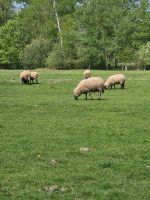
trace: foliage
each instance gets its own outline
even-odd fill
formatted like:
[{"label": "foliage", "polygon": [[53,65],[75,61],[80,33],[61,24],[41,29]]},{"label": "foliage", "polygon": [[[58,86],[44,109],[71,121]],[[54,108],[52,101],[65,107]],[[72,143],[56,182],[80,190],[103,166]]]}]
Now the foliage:
[{"label": "foliage", "polygon": [[[63,69],[72,68],[70,69],[77,68],[77,62],[76,64],[77,58],[76,47],[77,41],[77,37],[75,31],[74,32],[73,18],[69,13],[62,18],[61,23],[63,28],[63,32],[62,36],[63,40],[63,52],[62,49],[60,47],[60,43],[56,44],[53,49],[48,58],[47,61],[48,66],[52,68]],[[63,53],[64,50],[64,55]]]},{"label": "foliage", "polygon": [[145,69],[146,66],[150,66],[150,43],[149,41],[146,45],[142,45],[138,52],[137,51],[136,57],[136,61],[138,66],[143,66]]},{"label": "foliage", "polygon": [[23,11],[19,14],[22,16],[22,20],[23,24],[27,31],[31,33],[33,39],[37,38],[42,36],[43,37],[52,41],[52,40],[56,41],[57,33],[57,26],[55,25],[54,18],[55,20],[54,16],[52,4],[49,0],[43,0],[41,5],[41,0],[33,0],[31,4]]},{"label": "foliage", "polygon": [[[81,53],[83,53],[78,56],[81,57],[81,60],[85,60],[91,65],[100,66],[105,60],[105,64],[107,68],[110,64],[115,66],[117,61],[116,60],[117,54],[120,50],[121,47],[122,49],[122,44],[120,44],[118,40],[120,39],[121,40],[120,34],[123,34],[123,30],[122,30],[121,26],[124,21],[125,18],[127,18],[128,8],[128,2],[126,1],[120,3],[120,1],[108,1],[92,0],[83,8],[78,7],[81,9],[81,16],[79,19],[77,26],[78,27],[80,32],[79,35],[81,39]],[[129,31],[124,33],[124,37],[127,37]],[[82,47],[84,50],[86,51],[82,51]]]},{"label": "foliage", "polygon": [[21,3],[27,3],[28,4],[32,2],[32,0],[15,0],[16,2]]},{"label": "foliage", "polygon": [[0,0],[0,26],[1,26],[7,22],[7,20],[11,19],[14,15],[15,13],[14,14],[14,9],[12,3],[12,1],[8,0]]},{"label": "foliage", "polygon": [[70,68],[72,69],[77,68],[76,62],[77,60],[77,46],[76,46],[78,42],[76,32],[74,30],[74,20],[73,22],[74,18],[69,14],[67,15],[65,15],[62,19],[63,32],[62,37],[63,37],[63,41],[65,56],[64,61],[65,61],[64,65],[65,63],[65,68]]},{"label": "foliage", "polygon": [[[49,56],[48,63],[53,65],[49,67],[57,66],[59,68],[75,68],[88,67],[102,69],[117,69],[119,63],[133,63],[136,58],[136,53],[140,47],[150,41],[150,2],[146,0],[137,1],[133,0],[126,0],[122,1],[118,0],[56,0],[55,10],[53,5],[54,0],[29,0],[17,0],[16,2],[26,5],[18,14],[20,19],[21,26],[23,30],[30,38],[30,39],[26,41],[25,45],[29,44],[31,40],[43,38],[49,41],[53,50]],[[2,24],[5,26],[6,21],[11,17],[11,9],[8,9],[6,17]],[[10,8],[12,8],[12,1],[5,0],[1,3],[6,6],[7,2]],[[18,50],[20,53],[22,49],[17,49],[14,55],[18,55]],[[19,67],[20,61],[18,58],[17,64]],[[5,43],[5,35],[3,35],[3,40]],[[14,46],[10,51],[15,51]],[[16,61],[14,58],[14,63],[16,66]],[[7,53],[5,51],[3,56]],[[57,16],[55,15],[57,10]],[[0,64],[4,64],[1,61]],[[59,59],[60,66],[58,63]]]},{"label": "foliage", "polygon": [[140,2],[140,6],[137,8],[133,10],[132,15],[132,20],[134,20],[135,28],[134,34],[133,35],[131,39],[131,41],[136,49],[138,49],[142,44],[146,44],[149,40],[150,42],[150,33],[149,35],[150,29],[150,11],[149,13],[150,6],[150,2],[147,0],[143,0],[141,1]]},{"label": "foliage", "polygon": [[21,60],[23,65],[27,67],[32,68],[44,67],[45,65],[46,58],[48,54],[51,49],[51,46],[48,40],[41,38],[33,40],[32,40],[30,44],[26,45],[23,51],[21,52],[20,57]]},{"label": "foliage", "polygon": [[60,46],[60,44],[56,44],[53,48],[51,52],[49,54],[46,60],[46,65],[51,68],[54,69],[63,69],[64,67],[64,59]]},{"label": "foliage", "polygon": [[16,17],[16,18],[9,20],[4,26],[0,27],[0,64],[5,65],[10,65],[10,67],[18,65],[20,63],[19,58],[19,54],[29,40],[30,37],[28,33],[26,33],[22,25],[21,21],[19,17]]}]

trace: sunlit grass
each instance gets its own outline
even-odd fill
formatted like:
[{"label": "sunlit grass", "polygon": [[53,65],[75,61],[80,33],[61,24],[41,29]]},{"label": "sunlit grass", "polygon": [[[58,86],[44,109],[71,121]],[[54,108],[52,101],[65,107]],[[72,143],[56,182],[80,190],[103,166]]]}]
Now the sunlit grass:
[{"label": "sunlit grass", "polygon": [[[149,181],[150,167],[149,140],[150,142],[150,125],[149,121],[150,111],[150,72],[146,71],[140,71],[124,72],[126,79],[125,89],[121,90],[118,85],[116,89],[110,90],[106,90],[102,96],[102,100],[84,100],[84,95],[80,97],[76,102],[73,97],[73,90],[78,83],[82,78],[82,71],[61,71],[39,70],[40,75],[39,84],[27,85],[22,85],[19,79],[19,75],[20,71],[10,71],[0,70],[0,129],[1,133],[0,148],[1,153],[0,186],[0,199],[4,200],[51,199],[71,199],[81,199],[118,200],[122,199],[143,200],[148,200],[150,195]],[[93,76],[100,76],[105,79],[116,71],[92,71]],[[90,149],[86,152],[79,152],[81,147]],[[93,94],[94,99],[98,99],[98,94]],[[57,188],[51,192],[52,186],[57,186]],[[50,162],[55,159],[56,163]]]}]

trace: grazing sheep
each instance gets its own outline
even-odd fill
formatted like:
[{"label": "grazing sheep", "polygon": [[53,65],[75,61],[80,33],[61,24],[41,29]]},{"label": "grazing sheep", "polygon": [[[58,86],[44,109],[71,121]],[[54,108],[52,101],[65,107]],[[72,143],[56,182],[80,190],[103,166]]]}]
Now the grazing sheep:
[{"label": "grazing sheep", "polygon": [[110,88],[111,86],[111,90],[113,85],[114,87],[114,89],[116,84],[120,84],[122,89],[124,88],[125,82],[125,76],[122,74],[117,74],[115,75],[109,76],[106,82],[105,83],[105,88]]},{"label": "grazing sheep", "polygon": [[81,94],[85,94],[86,96],[85,100],[86,98],[87,100],[87,93],[88,95],[88,92],[92,99],[91,92],[99,92],[101,98],[101,92],[104,93],[104,82],[102,78],[98,77],[92,77],[87,79],[82,80],[74,90],[74,94],[73,92],[75,100],[79,99],[78,98]]},{"label": "grazing sheep", "polygon": [[91,73],[89,69],[88,69],[84,71],[83,75],[84,79],[87,79],[91,77]]},{"label": "grazing sheep", "polygon": [[31,75],[30,80],[33,84],[34,80],[36,80],[36,83],[38,83],[38,79],[39,73],[37,72],[33,72],[35,71],[31,72]]},{"label": "grazing sheep", "polygon": [[29,84],[30,82],[31,72],[28,70],[24,70],[22,73],[21,71],[20,78],[22,82],[22,84]]}]

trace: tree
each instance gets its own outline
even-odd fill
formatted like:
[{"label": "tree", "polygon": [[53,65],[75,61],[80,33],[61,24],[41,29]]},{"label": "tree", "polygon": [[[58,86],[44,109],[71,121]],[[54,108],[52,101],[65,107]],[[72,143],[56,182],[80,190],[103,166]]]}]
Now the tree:
[{"label": "tree", "polygon": [[111,65],[115,69],[119,62],[131,62],[134,58],[135,53],[140,45],[150,40],[150,34],[149,36],[150,28],[150,23],[149,0],[143,0],[138,4],[133,0],[127,0],[123,1],[117,0],[111,0],[107,1],[103,0],[88,0],[83,4],[78,6],[77,11],[77,28],[79,41],[78,56],[78,61],[94,67],[105,65],[107,70]]},{"label": "tree", "polygon": [[60,48],[60,44],[58,44],[56,43],[53,48],[52,51],[50,51],[46,60],[46,65],[51,68],[54,69],[64,69],[65,65],[64,64],[64,57]]},{"label": "tree", "polygon": [[[72,67],[70,68],[74,68],[76,64],[75,61],[76,57],[75,46],[75,39],[73,29],[73,19],[74,21],[73,13],[75,8],[76,2],[76,0],[66,0],[68,1],[61,0],[63,1],[57,0],[57,1],[54,0],[49,2],[53,2],[53,10],[55,15],[55,19],[57,19],[53,22],[57,25],[58,32],[57,35],[59,39],[60,43],[60,45],[58,45],[58,40],[57,42],[49,56],[47,61],[48,65],[52,67],[54,66],[58,68],[61,68],[65,66],[65,68]],[[60,56],[59,63],[58,60],[58,56]],[[61,54],[60,52],[60,48],[62,52]],[[62,58],[63,55],[63,60]]]},{"label": "tree", "polygon": [[59,31],[60,43],[61,48],[64,59],[65,59],[65,54],[64,50],[63,43],[62,33],[60,25],[60,21],[57,11],[56,5],[56,1],[54,0],[53,1],[53,6],[56,18],[58,30]]},{"label": "tree", "polygon": [[[27,31],[31,33],[33,39],[38,38],[42,35],[42,37],[45,37],[50,39],[50,40],[57,36],[57,27],[54,22],[55,16],[53,10],[53,8],[49,1],[50,0],[43,0],[41,4],[41,0],[32,0],[29,6],[24,9],[20,14],[22,18],[22,22],[24,27]],[[48,32],[49,30],[50,31],[50,35]],[[47,32],[47,27],[48,29],[48,31]]]},{"label": "tree", "polygon": [[31,43],[26,46],[22,52],[20,56],[20,58],[22,62],[23,66],[27,67],[32,68],[44,67],[45,65],[46,59],[48,54],[51,49],[51,45],[50,45],[49,41],[42,38],[37,39],[33,40],[32,39]]},{"label": "tree", "polygon": [[24,3],[29,4],[33,1],[31,0],[14,0],[18,3]]},{"label": "tree", "polygon": [[146,66],[150,66],[150,43],[149,41],[146,45],[142,45],[136,54],[136,60],[137,66],[141,67],[140,66],[144,68],[145,70],[146,68]]},{"label": "tree", "polygon": [[14,9],[12,3],[12,1],[10,0],[0,0],[0,26],[1,26],[6,23],[7,20],[11,19],[14,15],[15,13],[14,14]]},{"label": "tree", "polygon": [[119,50],[120,46],[118,42],[118,37],[116,34],[119,27],[122,23],[128,12],[129,8],[129,1],[121,1],[117,0],[113,1],[98,0],[90,0],[83,6],[79,6],[78,10],[82,13],[77,12],[78,16],[80,14],[79,20],[77,21],[77,25],[79,36],[80,43],[79,54],[79,59],[86,60],[86,64],[91,65],[97,67],[105,63],[107,70],[109,65],[113,66],[117,65],[117,54]]},{"label": "tree", "polygon": [[[108,0],[110,1],[102,0],[43,0],[41,3],[41,0],[16,0],[17,3],[25,4],[26,6],[17,14],[20,21],[21,27],[18,23],[18,29],[12,30],[0,36],[1,54],[1,63],[14,64],[19,62],[19,54],[25,46],[31,45],[36,39],[38,44],[40,38],[44,39],[50,43],[51,48],[51,52],[49,52],[48,61],[49,66],[53,67],[55,66],[59,68],[76,68],[87,67],[103,69],[116,69],[119,63],[132,63],[135,58],[135,54],[139,49],[143,45],[150,41],[150,11],[149,13],[150,5],[149,0],[143,0],[139,1],[133,0]],[[25,40],[19,41],[18,44],[23,45],[18,48],[15,47],[15,42],[11,41],[7,43],[10,34],[13,41],[12,32],[20,30],[20,26],[23,35],[26,35]],[[6,22],[10,15],[8,15],[2,23],[4,24],[4,29],[2,25],[1,33],[10,28]],[[0,1],[0,3],[5,4],[13,1],[9,0]],[[10,58],[13,53],[17,53],[13,56]],[[15,24],[11,24],[11,26],[15,26]],[[18,38],[17,36],[14,41]]]},{"label": "tree", "polygon": [[150,6],[150,2],[147,0],[141,0],[139,6],[135,9],[133,10],[132,15],[132,19],[134,19],[135,24],[136,24],[134,33],[132,38],[132,42],[135,48],[138,49],[142,44],[146,44],[149,40],[150,42],[150,33],[149,35],[150,29],[150,11],[149,13]]},{"label": "tree", "polygon": [[11,68],[20,64],[19,58],[19,54],[29,40],[30,37],[28,33],[26,32],[25,31],[22,25],[21,21],[19,17],[16,17],[16,18],[9,20],[4,26],[0,27],[0,64],[3,65],[10,65]]}]

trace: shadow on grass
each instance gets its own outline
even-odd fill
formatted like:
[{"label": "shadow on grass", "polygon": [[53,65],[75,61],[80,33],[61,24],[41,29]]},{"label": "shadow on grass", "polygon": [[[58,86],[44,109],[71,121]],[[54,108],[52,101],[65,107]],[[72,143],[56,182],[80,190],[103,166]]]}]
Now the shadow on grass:
[{"label": "shadow on grass", "polygon": [[28,85],[41,85],[43,83],[39,82],[41,83],[35,83],[25,84]]},{"label": "shadow on grass", "polygon": [[121,88],[117,87],[119,88],[114,88],[110,89],[112,88],[108,89],[105,89],[105,91],[109,91],[113,90],[111,91],[116,90],[125,90],[127,88]]},{"label": "shadow on grass", "polygon": [[105,98],[99,99],[101,98],[96,98],[92,99],[79,99],[75,101],[102,101],[109,100]]}]

